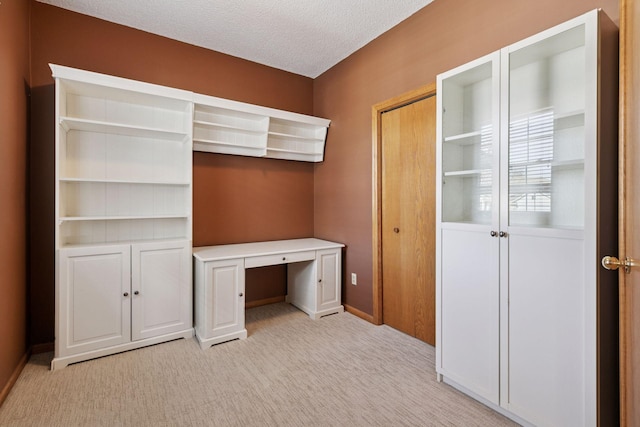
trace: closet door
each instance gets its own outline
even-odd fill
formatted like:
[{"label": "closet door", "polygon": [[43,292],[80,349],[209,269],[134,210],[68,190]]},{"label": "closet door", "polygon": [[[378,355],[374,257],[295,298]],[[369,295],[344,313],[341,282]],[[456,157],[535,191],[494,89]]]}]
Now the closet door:
[{"label": "closet door", "polygon": [[382,207],[381,224],[382,285],[382,319],[385,324],[433,345],[435,344],[435,283],[434,230],[435,222],[434,201],[435,171],[436,96],[432,95],[381,113],[381,203]]},{"label": "closet door", "polygon": [[499,263],[498,194],[499,52],[497,52],[438,76],[438,103],[436,207],[436,273],[437,339],[436,366],[439,374],[487,400],[497,404],[499,395]]}]

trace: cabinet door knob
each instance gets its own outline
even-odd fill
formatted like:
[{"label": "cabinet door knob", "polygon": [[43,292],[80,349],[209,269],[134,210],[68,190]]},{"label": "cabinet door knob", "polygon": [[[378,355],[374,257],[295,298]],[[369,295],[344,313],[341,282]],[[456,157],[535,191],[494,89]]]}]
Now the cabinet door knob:
[{"label": "cabinet door knob", "polygon": [[393,228],[394,233],[399,233],[400,229],[399,231],[399,228],[395,227],[396,228]]},{"label": "cabinet door knob", "polygon": [[243,295],[242,291],[239,295],[239,297],[242,297]]},{"label": "cabinet door knob", "polygon": [[128,292],[124,292],[123,296],[126,297],[130,296],[129,295],[129,293]]},{"label": "cabinet door knob", "polygon": [[135,290],[137,291],[134,291],[134,295],[139,295],[139,291]]},{"label": "cabinet door knob", "polygon": [[499,237],[507,237],[507,232],[501,231],[500,230]]},{"label": "cabinet door knob", "polygon": [[286,259],[286,257],[282,257],[282,260],[285,261]]},{"label": "cabinet door knob", "polygon": [[490,234],[492,237],[496,237],[497,236],[497,232],[492,230],[490,233]]},{"label": "cabinet door knob", "polygon": [[318,282],[321,283],[322,281],[322,279],[319,279]]}]

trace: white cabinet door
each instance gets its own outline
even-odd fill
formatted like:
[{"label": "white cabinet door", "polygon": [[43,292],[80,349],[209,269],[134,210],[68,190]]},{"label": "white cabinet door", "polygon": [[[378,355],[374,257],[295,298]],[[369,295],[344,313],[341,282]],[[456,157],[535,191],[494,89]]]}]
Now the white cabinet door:
[{"label": "white cabinet door", "polygon": [[327,315],[343,312],[344,308],[341,304],[341,249],[316,250],[315,261],[292,263],[288,265],[287,280],[287,301],[309,315],[312,319],[316,320]]},{"label": "white cabinet door", "polygon": [[442,267],[441,279],[443,284],[440,293],[440,331],[441,335],[438,371],[469,390],[496,404],[499,398],[499,268],[499,239],[493,237],[486,230],[452,229],[442,229],[441,259]]},{"label": "white cabinet door", "polygon": [[177,241],[144,243],[132,245],[132,277],[131,281],[132,299],[132,340],[138,340],[162,335],[184,330],[192,327],[191,257],[189,241]]},{"label": "white cabinet door", "polygon": [[316,296],[317,305],[315,309],[316,312],[322,312],[340,306],[341,302],[341,259],[340,250],[335,250],[325,250],[317,251],[316,257],[318,278],[317,279],[317,298]]},{"label": "white cabinet door", "polygon": [[[598,360],[599,327],[604,324],[606,313],[598,308],[598,247],[610,238],[600,230],[598,182],[615,182],[616,171],[603,160],[604,146],[599,148],[599,133],[616,122],[615,108],[599,110],[600,88],[607,87],[601,73],[617,74],[614,61],[599,61],[599,52],[606,51],[606,45],[600,46],[598,32],[599,11],[592,12],[503,49],[501,53],[502,81],[501,189],[502,193],[501,230],[508,231],[508,262],[502,262],[501,282],[508,301],[503,308],[503,376],[501,405],[535,425],[597,425],[606,405],[598,405],[598,387],[617,374],[617,369]],[[615,132],[603,142],[615,141]]]},{"label": "white cabinet door", "polygon": [[505,367],[509,373],[503,377],[504,391],[502,405],[517,415],[537,425],[581,426],[590,424],[587,419],[585,372],[589,372],[588,364],[590,348],[587,344],[588,324],[585,319],[585,302],[588,290],[584,283],[584,252],[582,239],[544,237],[511,234],[509,238],[509,294],[507,338],[504,343]]},{"label": "white cabinet door", "polygon": [[58,253],[59,261],[56,303],[56,357],[71,355],[130,342],[130,309],[131,305],[130,276],[130,245],[107,246],[61,249]]},{"label": "white cabinet door", "polygon": [[244,259],[227,260],[204,263],[204,324],[198,327],[199,338],[213,338],[236,333],[244,329],[244,286],[245,280]]},{"label": "white cabinet door", "polygon": [[499,404],[500,311],[499,254],[500,245],[499,230],[499,117],[500,52],[490,54],[438,76],[438,120],[437,139],[436,274],[436,369],[439,374],[492,403]]}]

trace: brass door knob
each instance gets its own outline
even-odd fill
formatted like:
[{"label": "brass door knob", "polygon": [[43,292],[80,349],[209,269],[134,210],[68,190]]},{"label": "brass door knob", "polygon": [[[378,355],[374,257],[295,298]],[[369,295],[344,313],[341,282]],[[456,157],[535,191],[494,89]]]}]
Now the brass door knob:
[{"label": "brass door knob", "polygon": [[629,274],[632,267],[636,267],[640,266],[640,262],[635,260],[628,257],[625,258],[624,261],[618,259],[618,258],[611,256],[604,256],[601,261],[603,267],[608,270],[616,270],[621,267],[625,268],[624,269],[625,273]]}]

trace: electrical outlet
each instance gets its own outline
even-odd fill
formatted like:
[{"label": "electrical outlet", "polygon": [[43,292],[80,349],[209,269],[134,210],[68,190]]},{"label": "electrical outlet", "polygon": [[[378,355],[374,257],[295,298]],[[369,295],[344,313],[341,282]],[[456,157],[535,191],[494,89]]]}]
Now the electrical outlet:
[{"label": "electrical outlet", "polygon": [[351,284],[353,285],[357,285],[357,277],[356,273],[351,273]]}]

